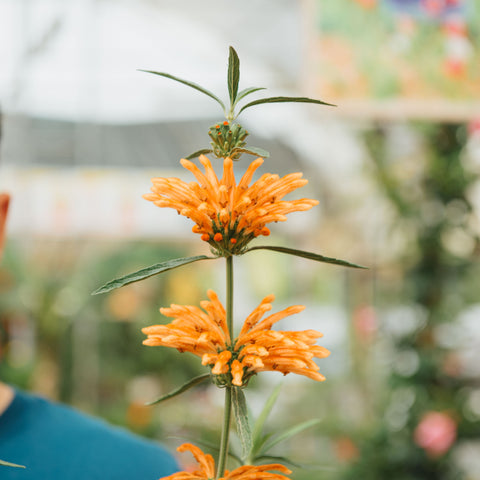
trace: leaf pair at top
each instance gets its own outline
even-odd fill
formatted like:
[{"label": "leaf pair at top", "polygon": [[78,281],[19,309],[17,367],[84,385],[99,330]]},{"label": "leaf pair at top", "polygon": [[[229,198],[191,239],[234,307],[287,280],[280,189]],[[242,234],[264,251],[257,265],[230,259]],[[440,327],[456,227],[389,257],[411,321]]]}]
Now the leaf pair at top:
[{"label": "leaf pair at top", "polygon": [[230,102],[230,106],[228,110],[220,98],[212,92],[205,88],[195,83],[175,76],[165,72],[161,72],[150,70],[139,70],[149,73],[165,77],[188,86],[201,92],[215,100],[221,107],[227,120],[232,122],[244,110],[253,106],[268,103],[283,103],[287,102],[300,103],[309,103],[333,106],[332,104],[319,100],[302,97],[295,97],[279,96],[260,99],[253,101],[242,106],[239,111],[235,114],[235,108],[240,100],[253,93],[266,88],[262,87],[251,87],[238,91],[240,75],[240,62],[237,53],[233,47],[229,47],[229,56],[228,63],[227,82]]}]

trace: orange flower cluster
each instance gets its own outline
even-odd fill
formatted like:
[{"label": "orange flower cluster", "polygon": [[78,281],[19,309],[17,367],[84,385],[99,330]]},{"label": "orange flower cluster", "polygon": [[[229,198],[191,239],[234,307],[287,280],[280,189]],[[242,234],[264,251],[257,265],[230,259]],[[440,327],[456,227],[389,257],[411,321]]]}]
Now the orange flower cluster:
[{"label": "orange flower cluster", "polygon": [[208,158],[202,154],[199,159],[205,169],[205,174],[191,161],[184,159],[179,163],[193,173],[199,182],[187,183],[177,178],[152,178],[152,193],[142,196],[160,207],[174,208],[180,214],[189,218],[196,223],[192,231],[201,235],[202,240],[207,241],[220,255],[241,254],[249,242],[257,236],[271,234],[265,224],[287,220],[286,214],[297,211],[304,211],[319,203],[315,200],[305,199],[282,201],[283,197],[294,190],[305,185],[308,181],[301,178],[303,173],[292,173],[281,178],[277,175],[268,173],[264,174],[250,186],[249,185],[256,170],[263,162],[263,158],[258,158],[252,162],[238,184],[235,179],[232,160],[228,157],[224,159],[222,179],[218,178]]},{"label": "orange flower cluster", "polygon": [[[213,458],[210,454],[205,454],[197,447],[191,444],[186,443],[177,448],[178,452],[190,451],[199,465],[198,469],[192,472],[178,472],[160,480],[211,480],[215,479],[215,467]],[[285,475],[268,472],[268,470],[272,470],[288,474],[292,473],[289,469],[280,464],[271,464],[267,465],[255,466],[250,465],[242,466],[230,472],[226,470],[225,475],[217,480],[290,480]]]},{"label": "orange flower cluster", "polygon": [[202,358],[202,364],[211,366],[211,373],[217,375],[217,384],[232,384],[238,386],[244,386],[251,376],[262,371],[278,371],[284,374],[293,373],[303,375],[321,382],[326,378],[318,372],[319,368],[312,358],[326,358],[330,352],[323,347],[314,344],[323,335],[316,330],[294,331],[271,331],[273,324],[286,317],[301,311],[306,307],[300,305],[292,306],[271,315],[262,320],[263,315],[272,308],[273,295],[265,297],[256,309],[246,319],[238,337],[232,342],[227,326],[225,310],[216,293],[210,290],[206,293],[211,301],[201,301],[201,306],[205,311],[195,306],[172,305],[168,308],[160,308],[161,314],[175,319],[169,324],[146,327],[141,331],[149,337],[142,343],[151,346],[165,346],[175,348],[181,352],[188,351]]}]

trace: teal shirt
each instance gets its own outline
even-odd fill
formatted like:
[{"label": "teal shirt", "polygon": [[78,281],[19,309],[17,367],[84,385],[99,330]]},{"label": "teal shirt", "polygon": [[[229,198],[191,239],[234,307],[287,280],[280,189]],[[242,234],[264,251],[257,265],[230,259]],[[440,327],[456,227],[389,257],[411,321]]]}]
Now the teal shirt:
[{"label": "teal shirt", "polygon": [[25,465],[27,469],[22,469],[0,466],[0,479],[8,480],[156,480],[178,471],[178,466],[173,457],[163,447],[76,411],[69,407],[53,403],[38,397],[16,391],[12,403],[0,417],[0,459],[14,463]]}]

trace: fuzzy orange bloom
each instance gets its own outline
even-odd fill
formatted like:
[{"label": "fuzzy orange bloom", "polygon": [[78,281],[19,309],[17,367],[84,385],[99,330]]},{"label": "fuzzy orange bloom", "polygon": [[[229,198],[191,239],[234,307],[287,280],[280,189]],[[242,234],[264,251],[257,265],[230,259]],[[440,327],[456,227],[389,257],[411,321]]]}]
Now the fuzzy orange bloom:
[{"label": "fuzzy orange bloom", "polygon": [[271,315],[261,320],[265,313],[272,309],[273,294],[265,297],[260,304],[246,319],[238,337],[232,342],[227,326],[225,310],[216,293],[210,290],[206,293],[211,301],[201,301],[201,307],[173,305],[169,308],[160,309],[161,313],[174,319],[170,324],[147,327],[141,330],[149,337],[142,343],[151,346],[166,346],[178,349],[181,352],[188,351],[202,358],[202,365],[210,365],[212,374],[216,376],[215,381],[219,384],[245,385],[251,376],[262,371],[277,371],[284,374],[293,373],[303,375],[321,382],[326,378],[318,372],[319,368],[313,358],[326,358],[330,352],[323,347],[314,344],[323,335],[316,330],[294,331],[275,331],[270,329],[274,324],[283,318],[302,311],[305,307],[301,305],[292,306]]},{"label": "fuzzy orange bloom", "polygon": [[311,199],[302,199],[287,201],[281,200],[284,196],[309,182],[301,178],[303,173],[292,173],[281,178],[277,175],[268,173],[262,175],[259,179],[249,186],[255,172],[263,162],[263,158],[258,158],[252,162],[238,184],[235,179],[232,159],[224,158],[222,179],[218,178],[208,158],[202,154],[199,159],[205,169],[205,174],[191,161],[182,158],[180,163],[196,177],[198,182],[187,183],[177,178],[153,178],[151,192],[143,197],[158,206],[171,208],[194,221],[196,225],[192,228],[193,232],[201,235],[202,240],[206,241],[220,254],[240,254],[251,240],[260,235],[269,235],[270,231],[265,225],[272,222],[285,221],[288,213],[308,210],[319,202]]},{"label": "fuzzy orange bloom", "polygon": [[0,193],[0,259],[2,255],[5,235],[5,227],[10,199],[9,194],[4,193]]},{"label": "fuzzy orange bloom", "polygon": [[[164,315],[174,319],[169,325],[155,325],[141,329],[148,337],[143,343],[149,346],[165,346],[175,348],[181,352],[187,351],[202,357],[207,354],[215,354],[226,350],[231,341],[226,321],[226,312],[214,291],[210,290],[206,293],[211,300],[201,302],[202,309],[195,306],[172,305],[168,308],[161,308],[160,312]],[[221,369],[221,360],[218,360],[218,369]]]},{"label": "fuzzy orange bloom", "polygon": [[[217,480],[290,480],[286,476],[279,473],[272,473],[267,470],[272,470],[287,474],[292,473],[289,469],[280,464],[270,464],[257,466],[249,465],[242,466],[232,471],[225,470],[225,475]],[[190,451],[193,455],[198,464],[199,468],[191,472],[179,472],[164,478],[160,480],[212,480],[215,478],[214,463],[213,457],[209,454],[205,454],[197,447],[191,444],[187,443],[177,448],[178,452]]]}]

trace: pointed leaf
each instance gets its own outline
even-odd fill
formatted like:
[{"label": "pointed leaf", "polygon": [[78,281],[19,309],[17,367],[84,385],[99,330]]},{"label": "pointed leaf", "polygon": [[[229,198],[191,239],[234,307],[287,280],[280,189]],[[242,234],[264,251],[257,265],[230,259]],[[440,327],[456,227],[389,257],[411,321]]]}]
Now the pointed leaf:
[{"label": "pointed leaf", "polygon": [[146,403],[147,406],[151,406],[159,403],[174,397],[205,381],[210,378],[210,374],[205,374],[195,377],[180,387],[173,391],[163,396],[152,402]]},{"label": "pointed leaf", "polygon": [[252,438],[254,452],[260,447],[260,441],[262,437],[262,432],[266,421],[278,397],[281,390],[283,384],[281,382],[273,391],[269,398],[267,400],[262,410],[253,427]]},{"label": "pointed leaf", "polygon": [[335,105],[325,102],[318,100],[305,97],[291,97],[280,96],[276,97],[270,97],[257,100],[251,102],[243,106],[238,112],[237,117],[244,110],[253,106],[262,104],[271,103],[308,103],[325,105],[330,106],[335,106]]},{"label": "pointed leaf", "polygon": [[269,152],[258,147],[250,147],[246,148],[234,148],[231,153],[237,153],[237,152],[241,153],[245,153],[260,157],[267,158],[270,156]]},{"label": "pointed leaf", "polygon": [[284,464],[286,463],[294,467],[299,468],[303,470],[316,471],[337,471],[337,468],[328,466],[314,465],[302,464],[295,462],[284,456],[262,455],[254,459],[255,463],[259,462],[263,463],[266,462],[270,463],[271,462]]},{"label": "pointed leaf", "polygon": [[170,260],[153,265],[111,281],[107,283],[93,292],[92,295],[102,294],[131,283],[133,283],[169,270],[191,263],[201,260],[214,259],[219,257],[211,257],[203,255],[195,256]]},{"label": "pointed leaf", "polygon": [[232,392],[232,401],[235,419],[236,419],[237,431],[242,444],[242,458],[244,459],[248,458],[252,448],[252,435],[251,433],[245,396],[242,390],[238,387],[233,387]]},{"label": "pointed leaf", "polygon": [[239,79],[240,75],[240,62],[237,54],[233,47],[229,46],[228,72],[228,79],[227,77],[229,95],[230,99],[230,105],[234,106],[238,90]]},{"label": "pointed leaf", "polygon": [[248,95],[249,95],[257,91],[264,90],[267,88],[263,87],[250,87],[245,89],[244,89],[238,93],[236,98],[235,103],[236,104],[242,99]]},{"label": "pointed leaf", "polygon": [[254,457],[253,461],[255,464],[260,463],[266,462],[271,463],[279,463],[284,464],[286,463],[297,468],[306,468],[301,464],[297,463],[284,456],[264,455],[259,455],[261,456]]},{"label": "pointed leaf", "polygon": [[223,110],[225,110],[225,107],[222,101],[214,94],[208,90],[193,82],[188,81],[172,75],[167,73],[141,69],[139,71],[150,73],[168,78],[188,86],[201,92],[212,98],[219,103]]},{"label": "pointed leaf", "polygon": [[265,444],[262,450],[264,452],[268,452],[272,448],[279,443],[288,439],[294,436],[308,428],[309,428],[320,423],[320,420],[316,419],[313,419],[306,421],[295,426],[275,436],[272,440]]},{"label": "pointed leaf", "polygon": [[259,455],[260,455],[263,450],[263,446],[274,436],[274,433],[269,433],[264,435],[263,435],[257,440],[257,444],[252,447],[252,451],[250,457],[251,462],[253,462],[252,458],[254,458]]},{"label": "pointed leaf", "polygon": [[199,157],[201,155],[205,155],[213,152],[213,150],[211,149],[203,149],[196,151],[185,157],[185,159],[189,160],[195,158]]},{"label": "pointed leaf", "polygon": [[23,465],[16,464],[2,460],[0,460],[0,466],[4,466],[18,468],[27,468]]},{"label": "pointed leaf", "polygon": [[277,246],[256,246],[250,248],[245,251],[245,253],[256,250],[269,250],[292,255],[320,262],[338,265],[353,268],[364,269],[368,269],[368,267],[357,265],[343,260],[327,257],[311,252],[304,251],[300,250]]}]

